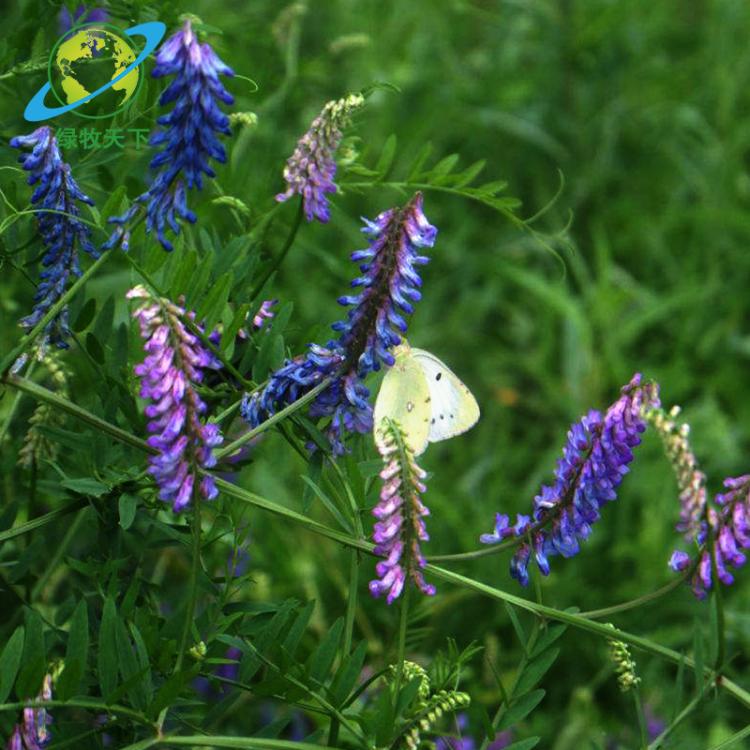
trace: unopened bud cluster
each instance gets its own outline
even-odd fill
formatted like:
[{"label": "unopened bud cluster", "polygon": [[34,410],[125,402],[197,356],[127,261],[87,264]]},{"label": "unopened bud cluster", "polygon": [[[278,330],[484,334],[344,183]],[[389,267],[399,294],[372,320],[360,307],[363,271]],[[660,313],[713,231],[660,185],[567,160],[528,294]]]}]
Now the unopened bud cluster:
[{"label": "unopened bud cluster", "polygon": [[627,692],[635,688],[640,683],[640,679],[636,673],[636,664],[631,655],[627,644],[621,641],[613,639],[609,641],[610,656],[614,664],[619,686],[622,692]]}]

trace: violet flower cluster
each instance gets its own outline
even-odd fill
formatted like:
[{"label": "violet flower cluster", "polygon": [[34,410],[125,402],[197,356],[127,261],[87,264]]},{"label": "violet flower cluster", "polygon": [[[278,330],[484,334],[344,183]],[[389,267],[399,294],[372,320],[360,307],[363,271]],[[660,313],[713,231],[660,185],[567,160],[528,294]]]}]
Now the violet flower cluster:
[{"label": "violet flower cluster", "polygon": [[495,532],[481,536],[482,543],[493,544],[512,537],[529,537],[517,549],[511,561],[511,575],[525,586],[529,583],[528,567],[532,553],[542,575],[549,574],[549,557],[556,555],[570,557],[578,553],[580,542],[588,538],[603,506],[616,499],[616,492],[633,458],[632,449],[641,442],[640,434],[647,428],[642,414],[645,408],[659,406],[657,385],[643,383],[639,373],[621,391],[621,397],[603,414],[593,409],[569,430],[567,442],[555,473],[555,483],[551,486],[544,485],[534,500],[532,517],[520,515],[512,526],[507,515],[497,514]]},{"label": "violet flower cluster", "polygon": [[[29,174],[28,183],[37,186],[31,197],[31,203],[37,210],[37,223],[45,252],[42,259],[43,270],[40,275],[41,280],[34,298],[34,306],[31,314],[20,320],[20,325],[27,330],[37,325],[51,308],[63,295],[73,278],[81,275],[78,250],[82,249],[96,259],[99,255],[90,241],[90,228],[80,220],[79,202],[93,206],[93,201],[80,188],[72,176],[70,166],[62,160],[57,141],[50,126],[43,126],[26,136],[16,136],[9,141],[14,148],[30,148],[31,152],[20,155],[19,161]],[[64,307],[46,326],[39,347],[42,353],[48,344],[67,349],[70,333],[67,307]]]},{"label": "violet flower cluster", "polygon": [[[52,721],[52,717],[44,707],[34,708],[28,707],[23,710],[23,723],[15,726],[7,745],[7,750],[41,750],[47,746],[52,739],[49,727]],[[52,701],[52,677],[48,673],[44,678],[41,692],[37,697],[37,701]]]},{"label": "violet flower cluster", "polygon": [[334,181],[336,170],[335,153],[339,146],[343,135],[343,130],[349,123],[353,112],[364,104],[362,95],[349,95],[348,97],[328,102],[320,113],[313,121],[309,129],[299,141],[293,154],[288,160],[283,173],[288,189],[275,197],[279,201],[285,201],[297,194],[302,196],[305,215],[308,222],[317,219],[324,224],[331,218],[326,194],[336,192],[337,187]]},{"label": "violet flower cluster", "polygon": [[149,189],[135,200],[127,212],[120,216],[109,218],[111,222],[119,225],[104,246],[107,250],[118,244],[127,251],[129,240],[129,223],[145,205],[147,232],[155,231],[164,249],[170,252],[174,247],[165,234],[169,230],[179,235],[181,221],[196,222],[196,215],[188,207],[186,190],[195,188],[202,189],[204,175],[214,177],[215,173],[209,163],[211,159],[222,163],[226,161],[226,154],[217,134],[230,135],[229,119],[219,107],[219,103],[232,104],[233,98],[222,85],[219,76],[234,76],[233,71],[221,61],[209,44],[200,42],[187,20],[182,29],[167,40],[156,53],[156,64],[152,72],[153,77],[175,76],[173,80],[160,96],[159,103],[165,105],[175,102],[173,110],[157,119],[162,129],[151,137],[150,144],[163,149],[151,160],[151,167],[158,171]]},{"label": "violet flower cluster", "polygon": [[104,9],[98,8],[93,8],[88,11],[84,4],[79,4],[72,15],[70,11],[64,4],[58,14],[58,30],[61,35],[75,26],[79,26],[85,24],[99,22],[106,22],[108,19],[108,14]]},{"label": "violet flower cluster", "polygon": [[404,434],[398,424],[390,420],[383,420],[383,424],[379,425],[380,438],[377,442],[378,448],[385,465],[379,476],[383,481],[378,504],[371,511],[377,520],[373,530],[374,552],[385,559],[376,564],[377,579],[370,582],[369,588],[374,597],[385,595],[388,605],[400,596],[406,583],[410,580],[424,594],[435,595],[435,587],[425,581],[421,570],[427,565],[419,544],[429,539],[423,519],[430,513],[419,497],[427,490],[424,481],[427,473],[417,465],[413,452],[405,441]]},{"label": "violet flower cluster", "polygon": [[[725,492],[715,496],[716,508],[709,508],[701,530],[696,538],[696,542],[703,546],[692,579],[692,585],[695,595],[701,600],[713,586],[713,571],[723,585],[731,585],[734,581],[734,577],[728,568],[740,568],[746,561],[746,555],[741,551],[750,548],[750,474],[733,478],[729,478],[724,481]],[[693,563],[688,553],[681,551],[675,551],[670,560],[670,567],[677,572],[682,572],[688,569]]]},{"label": "violet flower cluster", "polygon": [[333,378],[332,384],[316,397],[310,409],[311,417],[330,417],[327,433],[336,454],[344,453],[343,437],[346,432],[368,433],[372,428],[372,408],[369,402],[369,391],[363,381],[368,374],[395,363],[390,349],[400,343],[407,328],[406,315],[413,313],[413,303],[421,298],[421,279],[416,267],[429,261],[420,251],[434,245],[437,229],[428,222],[422,210],[422,195],[418,192],[405,207],[386,210],[373,221],[365,220],[364,232],[370,236],[370,247],[353,253],[351,259],[360,265],[361,275],[351,282],[352,287],[362,287],[357,294],[340,297],[339,304],[350,308],[346,319],[332,325],[339,336],[322,347],[312,344],[305,355],[289,360],[274,374],[265,388],[243,402],[241,415],[254,427],[283,406],[299,398],[326,378]]},{"label": "violet flower cluster", "polygon": [[135,373],[141,380],[140,396],[151,401],[145,409],[150,436],[147,443],[159,452],[149,458],[150,470],[158,486],[160,499],[172,503],[174,511],[178,512],[189,506],[195,490],[206,500],[214,499],[218,493],[212,476],[204,475],[196,489],[198,468],[208,469],[217,463],[212,451],[224,441],[217,424],[200,422],[207,408],[195,387],[203,381],[205,369],[219,369],[221,365],[182,322],[187,315],[182,308],[167,300],[154,298],[143,286],[137,286],[127,293],[127,298],[144,300],[132,315],[138,320],[147,356],[143,362],[135,367]]}]

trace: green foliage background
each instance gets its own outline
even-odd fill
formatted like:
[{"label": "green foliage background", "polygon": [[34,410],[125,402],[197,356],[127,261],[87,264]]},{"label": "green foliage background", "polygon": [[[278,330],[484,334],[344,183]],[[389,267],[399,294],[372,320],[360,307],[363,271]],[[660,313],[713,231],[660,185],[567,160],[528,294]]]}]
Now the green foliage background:
[{"label": "green foliage background", "polygon": [[[429,472],[429,555],[475,549],[497,512],[525,512],[541,482],[550,477],[569,424],[590,408],[604,408],[636,370],[660,381],[665,405],[680,404],[712,491],[750,466],[748,248],[750,195],[748,106],[750,102],[750,6],[742,0],[497,2],[463,0],[392,2],[340,0],[284,6],[275,2],[111,3],[109,11],[119,24],[158,18],[172,27],[188,11],[222,33],[209,36],[222,58],[248,80],[231,81],[237,111],[255,111],[258,125],[241,129],[228,141],[229,164],[218,172],[220,189],[247,204],[247,216],[213,203],[213,187],[191,199],[200,219],[171,257],[138,234],[132,255],[169,287],[181,269],[211,271],[187,303],[197,307],[207,287],[231,267],[235,275],[231,301],[244,304],[258,276],[286,237],[295,209],[285,204],[264,237],[253,232],[282,184],[281,170],[298,137],[325,102],[378,81],[393,85],[373,93],[350,133],[360,164],[374,165],[390,133],[398,135],[392,175],[404,175],[423,143],[433,143],[433,160],[458,152],[464,167],[484,158],[486,180],[507,180],[507,195],[521,199],[517,215],[527,219],[559,195],[529,233],[485,205],[439,191],[425,190],[425,213],[441,232],[424,275],[424,297],[410,326],[410,341],[447,361],[477,396],[484,416],[466,436],[430,447],[423,462]],[[121,599],[134,579],[132,616],[145,633],[155,669],[159,658],[154,612],[166,617],[181,604],[188,557],[170,519],[139,504],[132,526],[124,532],[113,485],[143,468],[143,457],[66,420],[63,453],[34,477],[15,468],[17,450],[35,404],[23,398],[2,446],[2,524],[4,528],[57,506],[81,485],[59,483],[95,475],[104,488],[69,537],[67,520],[0,547],[0,643],[19,621],[19,596],[51,622],[64,627],[82,596],[93,611],[106,595]],[[676,542],[677,489],[656,438],[647,436],[620,494],[578,557],[555,560],[539,591],[545,604],[590,610],[636,597],[670,580],[666,562]],[[372,216],[402,200],[405,194],[383,182],[358,191],[345,186],[364,179],[343,170],[329,225],[303,225],[288,258],[263,292],[294,306],[266,369],[286,350],[297,354],[308,341],[323,341],[353,272],[348,253],[363,245],[357,216]],[[259,511],[241,512],[222,498],[216,529],[249,528],[250,568],[234,600],[262,605],[292,598],[317,601],[308,639],[320,638],[346,608],[348,557],[342,548]],[[603,642],[571,630],[561,639],[562,653],[542,683],[547,697],[517,730],[517,737],[540,735],[545,749],[605,747],[605,736],[636,748],[633,703],[618,692]],[[77,333],[81,345],[66,353],[72,400],[142,436],[131,372],[141,350],[122,293],[139,280],[126,259],[112,259],[71,305],[74,322],[88,299],[97,299],[95,319]],[[492,670],[511,682],[521,654],[507,611],[500,605],[440,582],[435,599],[418,603],[408,649],[427,661],[450,637],[486,648],[471,661],[461,686],[492,712],[499,699]],[[1,164],[15,163],[7,138],[29,130],[21,109],[45,78],[34,66],[56,39],[55,3],[24,0],[3,8],[2,69],[14,74],[0,76]],[[0,347],[5,354],[19,339],[16,321],[31,307],[38,252],[28,218],[3,233],[0,286]],[[104,216],[117,212],[121,185],[131,199],[143,190],[148,152],[67,150],[76,177]],[[327,518],[299,477],[309,470],[278,433],[254,447],[253,461],[236,479],[242,486],[299,510],[306,500],[314,517]],[[709,608],[681,588],[655,604],[617,615],[616,624],[679,650],[691,651],[696,628],[710,640]],[[746,711],[722,696],[708,696],[674,735],[672,748],[705,748],[748,723]],[[370,600],[365,588],[374,563],[363,560],[355,641],[364,637],[373,664],[392,661],[398,610]],[[725,597],[730,672],[741,676],[748,668],[750,591],[745,570]],[[657,715],[667,718],[681,705],[674,666],[636,654],[643,679],[642,696]],[[502,554],[456,567],[461,572],[517,593]],[[8,203],[22,209],[29,195],[20,173],[3,170],[0,182]],[[231,714],[222,730],[251,734],[261,725],[258,703],[249,702],[250,711]],[[207,552],[208,570],[218,575],[234,537],[230,532]],[[146,111],[161,89],[148,80],[136,106]],[[377,457],[368,440],[356,445],[351,465]],[[51,570],[46,552],[64,541],[67,545]],[[9,414],[16,393],[4,391],[0,417]],[[48,649],[63,654],[61,633],[52,630]],[[31,482],[37,483],[34,508],[27,506]],[[59,126],[86,125],[69,114]],[[478,712],[470,711],[473,726],[482,734]],[[153,111],[136,120],[150,128]]]}]

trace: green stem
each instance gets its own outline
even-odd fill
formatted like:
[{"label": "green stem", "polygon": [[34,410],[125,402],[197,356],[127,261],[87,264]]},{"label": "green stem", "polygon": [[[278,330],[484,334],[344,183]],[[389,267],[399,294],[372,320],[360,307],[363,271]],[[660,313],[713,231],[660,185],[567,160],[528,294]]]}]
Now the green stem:
[{"label": "green stem", "polygon": [[737,745],[749,736],[750,738],[750,724],[744,728],[719,744],[708,749],[711,750],[728,750],[731,748],[740,748],[744,745]]},{"label": "green stem", "polygon": [[700,691],[671,722],[653,742],[648,746],[648,750],[658,750],[663,744],[663,743],[676,727],[691,713],[695,710],[705,695],[705,691]]},{"label": "green stem", "polygon": [[182,666],[192,631],[196,607],[198,588],[198,575],[200,567],[201,547],[201,505],[200,494],[196,486],[193,491],[192,542],[192,554],[188,594],[188,605],[186,611],[174,673],[179,672]]},{"label": "green stem", "polygon": [[721,588],[721,584],[714,570],[714,580],[717,582],[713,589],[713,603],[716,609],[718,640],[715,667],[717,672],[722,668],[725,659],[726,649],[725,616],[723,602],[723,594]]},{"label": "green stem", "polygon": [[32,601],[37,598],[62,559],[80,527],[85,517],[85,509],[82,509],[68,527],[62,540],[56,547],[52,556],[46,566],[44,571],[32,589],[31,596]]},{"label": "green stem", "polygon": [[39,400],[47,403],[77,418],[95,428],[131,446],[150,453],[158,453],[156,449],[150,447],[145,441],[106,421],[70,401],[43,387],[24,378],[12,375],[8,375],[0,382],[25,392]]},{"label": "green stem", "polygon": [[57,700],[42,701],[36,700],[12,703],[0,704],[0,712],[19,712],[26,708],[79,708],[127,717],[141,724],[154,728],[155,724],[143,714],[137,711],[118,704],[109,704],[93,699],[72,699],[67,701]]},{"label": "green stem", "polygon": [[[288,740],[277,740],[262,738],[244,738],[233,736],[213,736],[197,735],[184,737],[168,736],[154,740],[152,744],[142,747],[147,748],[157,745],[218,748],[234,748],[242,750],[330,750],[330,746],[327,748],[321,745],[305,743]],[[135,745],[130,750],[136,750]]]},{"label": "green stem", "polygon": [[[429,563],[423,571],[437,578],[542,617],[566,623],[576,628],[609,640],[616,638],[640,650],[663,658],[677,665],[696,666],[692,659],[674,650],[637,635],[617,629],[580,615],[539,604]],[[364,540],[355,538],[348,534],[328,527],[295,511],[215,477],[216,486],[227,495],[293,521],[318,534],[349,547],[373,554],[373,544]],[[25,390],[40,399],[58,406],[73,415],[127,443],[150,453],[156,452],[142,440],[135,437],[61,398],[47,390],[16,377],[10,377],[5,382]],[[746,707],[750,709],[750,693],[730,679],[708,667],[704,667],[704,674],[709,681],[724,689]],[[327,380],[322,382],[302,398],[290,405],[286,409],[299,408],[329,384]],[[282,417],[283,410],[258,427],[255,432],[262,431]],[[238,447],[235,443],[245,444],[247,436],[224,449],[224,454],[233,452]]]},{"label": "green stem", "polygon": [[249,442],[258,435],[297,411],[311,401],[331,383],[331,378],[326,378],[316,386],[301,397],[270,417],[262,423],[231,443],[214,452],[214,454],[218,460],[232,454]]},{"label": "green stem", "polygon": [[359,577],[360,554],[355,548],[350,551],[350,563],[348,593],[345,620],[343,651],[344,656],[348,657],[351,652],[353,637],[353,630],[356,611],[357,597]]},{"label": "green stem", "polygon": [[104,263],[112,253],[105,252],[88,268],[50,308],[35,327],[21,339],[17,346],[12,349],[0,362],[0,376],[4,375],[18,358],[22,354],[30,347],[38,336],[42,333],[49,322],[54,319],[67,303],[86,282]]},{"label": "green stem", "polygon": [[637,686],[633,688],[632,693],[639,731],[640,739],[640,743],[639,747],[643,750],[647,750],[648,746],[648,737],[646,724],[640,691]]},{"label": "green stem", "polygon": [[[0,446],[2,446],[5,437],[10,427],[11,423],[20,404],[22,393],[19,391],[15,396],[1,429],[0,430]],[[27,377],[30,378],[35,368],[36,362],[31,362],[27,371]]]},{"label": "green stem", "polygon": [[[663,586],[649,593],[634,599],[604,608],[582,612],[580,615],[589,619],[600,619],[618,613],[640,607],[644,604],[652,602],[671,592],[681,586],[692,573],[693,567],[677,576],[671,581]],[[699,555],[695,558],[699,561]]]},{"label": "green stem", "polygon": [[294,242],[304,214],[304,210],[302,198],[300,196],[297,212],[289,234],[282,248],[266,272],[254,286],[249,296],[249,299],[255,299],[262,290],[268,281],[279,268],[285,259]]},{"label": "green stem", "polygon": [[404,588],[401,605],[399,623],[396,659],[397,671],[395,686],[395,699],[398,700],[398,696],[400,692],[403,676],[405,656],[407,627],[408,623],[409,605],[411,586],[407,583]]},{"label": "green stem", "polygon": [[82,499],[72,503],[14,527],[0,532],[0,543],[2,543],[23,535],[56,521],[64,516],[81,509],[87,505],[87,501]]}]

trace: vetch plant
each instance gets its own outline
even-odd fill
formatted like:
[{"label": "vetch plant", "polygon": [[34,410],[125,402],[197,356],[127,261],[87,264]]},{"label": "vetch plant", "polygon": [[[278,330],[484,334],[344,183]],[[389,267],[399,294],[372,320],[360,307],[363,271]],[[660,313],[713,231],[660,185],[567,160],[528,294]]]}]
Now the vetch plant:
[{"label": "vetch plant", "polygon": [[[399,136],[416,152],[406,161],[395,136],[380,137],[383,120],[436,94],[415,72],[392,65],[379,38],[354,47],[319,35],[339,27],[330,12],[293,2],[261,33],[266,4],[251,10],[214,8],[217,26],[160,9],[172,32],[140,74],[152,71],[126,116],[151,129],[149,169],[129,152],[61,157],[56,134],[63,118],[10,141],[23,155],[0,176],[0,255],[11,292],[0,306],[23,325],[3,328],[10,345],[0,362],[0,741],[8,750],[197,747],[291,750],[529,750],[562,742],[587,748],[614,736],[630,747],[708,747],[738,747],[747,736],[742,571],[750,544],[750,476],[730,468],[744,450],[730,423],[696,443],[679,410],[662,408],[660,394],[683,390],[687,415],[698,403],[696,434],[721,399],[691,395],[659,355],[660,336],[628,347],[635,325],[600,325],[620,303],[654,326],[678,303],[655,304],[643,277],[609,262],[605,223],[592,267],[584,242],[566,277],[552,284],[535,249],[566,251],[565,232],[543,232],[560,195],[524,219],[501,179],[479,182],[485,160],[463,167],[457,154],[433,156],[432,145],[467,141],[479,154],[482,123],[512,127],[520,137],[502,164],[532,197],[536,181],[512,173],[516,150],[525,160],[531,141],[550,155],[564,152],[546,132],[497,115],[492,101],[466,96],[464,122],[422,118]],[[301,110],[333,96],[289,155]],[[418,56],[431,16],[419,12],[403,47]],[[346,94],[359,77],[384,67],[404,88],[377,82]],[[36,70],[32,59],[0,75],[5,89]],[[663,382],[636,373],[609,402],[603,390],[640,367]],[[583,412],[569,429],[561,457],[547,439]],[[458,16],[491,20],[493,11],[467,3]],[[60,17],[67,25],[102,14],[69,8]],[[151,19],[153,9],[128,4],[128,23]],[[471,391],[434,351],[450,350]],[[736,451],[718,459],[709,446],[722,438]],[[371,45],[378,65],[348,59]],[[482,518],[496,507],[494,530],[480,536]],[[258,79],[257,91],[242,90],[250,67]],[[107,16],[117,24],[125,8],[111,2]],[[479,76],[485,56],[466,58]],[[339,76],[331,76],[326,56],[336,56]],[[733,476],[715,484],[716,467]],[[446,77],[440,96],[455,96]]]}]

